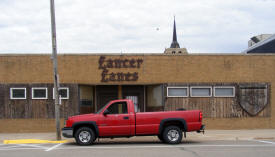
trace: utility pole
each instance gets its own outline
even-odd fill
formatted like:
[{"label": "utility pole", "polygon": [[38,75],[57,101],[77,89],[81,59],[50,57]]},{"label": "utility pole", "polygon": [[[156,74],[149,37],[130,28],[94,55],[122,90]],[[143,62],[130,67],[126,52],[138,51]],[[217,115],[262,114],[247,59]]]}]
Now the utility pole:
[{"label": "utility pole", "polygon": [[59,99],[59,77],[58,73],[57,56],[56,39],[56,32],[55,15],[54,0],[50,0],[51,17],[51,21],[52,39],[52,58],[51,58],[53,62],[54,83],[54,87],[55,107],[55,112],[56,130],[56,138],[57,140],[61,140],[60,120],[60,116]]}]

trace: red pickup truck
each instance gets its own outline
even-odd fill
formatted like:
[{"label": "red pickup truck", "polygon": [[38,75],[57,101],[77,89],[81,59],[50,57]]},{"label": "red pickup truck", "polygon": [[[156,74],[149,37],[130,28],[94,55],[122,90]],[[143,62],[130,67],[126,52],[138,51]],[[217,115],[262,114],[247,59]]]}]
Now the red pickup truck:
[{"label": "red pickup truck", "polygon": [[80,115],[69,117],[64,128],[62,129],[62,133],[64,137],[71,138],[75,138],[76,142],[80,145],[87,145],[91,144],[98,138],[130,137],[134,136],[138,136],[157,135],[160,140],[166,143],[173,144],[177,144],[181,142],[183,133],[186,138],[186,132],[196,131],[199,132],[204,132],[205,126],[206,125],[202,125],[202,112],[198,110],[182,111],[153,112],[137,112],[137,108],[131,100],[126,99],[124,100],[115,100],[108,103],[101,109],[95,114],[88,114]]}]

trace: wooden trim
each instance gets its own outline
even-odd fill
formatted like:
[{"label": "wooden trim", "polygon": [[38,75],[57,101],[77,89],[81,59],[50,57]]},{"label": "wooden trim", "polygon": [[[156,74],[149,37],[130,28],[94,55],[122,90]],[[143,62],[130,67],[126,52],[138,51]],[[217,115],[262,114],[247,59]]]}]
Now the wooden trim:
[{"label": "wooden trim", "polygon": [[143,98],[144,102],[144,105],[143,103],[144,107],[144,112],[146,112],[146,108],[147,104],[146,101],[147,103],[146,94],[147,94],[146,91],[146,87],[147,86],[143,85],[143,92],[144,100]]},{"label": "wooden trim", "polygon": [[122,85],[118,85],[118,99],[123,99],[122,96],[123,95],[122,92]]},{"label": "wooden trim", "polygon": [[98,110],[97,101],[97,87],[95,84],[94,89],[94,102],[95,112],[99,111]]}]

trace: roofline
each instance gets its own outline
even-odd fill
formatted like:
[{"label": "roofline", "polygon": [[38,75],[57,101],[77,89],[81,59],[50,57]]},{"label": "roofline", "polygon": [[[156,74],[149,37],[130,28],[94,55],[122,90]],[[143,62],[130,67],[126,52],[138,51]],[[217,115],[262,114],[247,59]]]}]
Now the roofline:
[{"label": "roofline", "polygon": [[[244,53],[197,53],[179,54],[174,54],[156,53],[58,53],[58,56],[271,56],[275,55],[275,53],[248,53],[250,54]],[[27,54],[0,54],[0,57],[3,57],[8,56],[6,57],[13,56],[50,56],[53,54],[49,53],[43,53],[37,54],[39,53],[33,54],[29,54],[25,53]]]}]

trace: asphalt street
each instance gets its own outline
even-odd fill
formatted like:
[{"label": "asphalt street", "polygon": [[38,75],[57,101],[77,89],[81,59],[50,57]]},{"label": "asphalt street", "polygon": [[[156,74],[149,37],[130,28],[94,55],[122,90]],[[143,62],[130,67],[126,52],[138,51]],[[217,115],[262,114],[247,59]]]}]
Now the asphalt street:
[{"label": "asphalt street", "polygon": [[47,157],[49,156],[54,157],[67,156],[65,157],[86,156],[94,156],[99,157],[103,156],[105,157],[109,156],[116,157],[139,157],[143,156],[158,157],[175,157],[179,156],[202,157],[241,157],[245,156],[254,157],[271,157],[275,156],[275,139],[257,140],[213,140],[209,141],[205,140],[186,140],[184,139],[182,143],[177,145],[169,145],[161,143],[158,141],[138,141],[132,140],[126,141],[97,141],[94,145],[86,146],[78,146],[73,142],[61,144],[0,144],[0,157],[31,157],[36,156],[43,157]]}]

